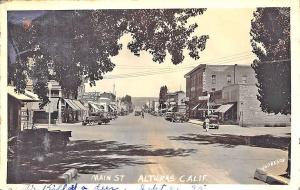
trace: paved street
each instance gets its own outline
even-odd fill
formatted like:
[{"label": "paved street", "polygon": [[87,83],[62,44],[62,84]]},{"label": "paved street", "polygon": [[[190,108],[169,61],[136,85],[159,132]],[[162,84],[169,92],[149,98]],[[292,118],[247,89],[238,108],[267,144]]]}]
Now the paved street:
[{"label": "paved street", "polygon": [[212,130],[205,132],[200,126],[189,123],[172,123],[165,120],[161,117],[157,117],[147,114],[144,119],[138,116],[130,115],[126,116],[122,116],[107,125],[82,126],[81,124],[64,124],[60,126],[52,127],[52,129],[68,130],[72,130],[72,138],[64,158],[60,163],[55,165],[58,169],[65,170],[76,167],[79,171],[79,176],[76,182],[83,183],[201,183],[219,183],[230,184],[234,183],[251,184],[260,184],[260,181],[253,179],[254,172],[256,168],[261,167],[271,161],[287,158],[287,145],[290,136],[289,132],[290,128],[243,128],[236,126],[223,126],[218,130]]}]

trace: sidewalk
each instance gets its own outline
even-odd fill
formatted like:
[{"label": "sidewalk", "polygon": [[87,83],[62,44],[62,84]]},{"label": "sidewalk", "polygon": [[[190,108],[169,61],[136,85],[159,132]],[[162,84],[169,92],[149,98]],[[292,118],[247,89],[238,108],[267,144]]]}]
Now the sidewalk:
[{"label": "sidewalk", "polygon": [[193,119],[189,119],[188,123],[191,123],[197,125],[201,125],[202,127],[203,123],[201,120]]},{"label": "sidewalk", "polygon": [[281,160],[283,159],[279,160],[271,161],[268,163],[266,163],[266,165],[260,168],[257,168],[254,174],[254,178],[269,184],[277,184],[288,185],[290,181],[291,180],[286,177],[287,159]]}]

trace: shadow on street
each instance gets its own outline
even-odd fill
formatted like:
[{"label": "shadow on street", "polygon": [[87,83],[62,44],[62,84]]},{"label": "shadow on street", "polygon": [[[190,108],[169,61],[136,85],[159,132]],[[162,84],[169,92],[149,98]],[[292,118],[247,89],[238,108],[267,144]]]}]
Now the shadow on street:
[{"label": "shadow on street", "polygon": [[201,145],[212,144],[216,144],[222,146],[226,148],[233,148],[239,145],[242,145],[254,147],[269,148],[276,149],[287,150],[290,141],[290,137],[278,137],[270,135],[247,136],[238,135],[224,134],[222,134],[202,135],[198,134],[187,134],[183,136],[171,136],[167,137],[171,140],[184,141],[191,141],[198,142],[197,144]]},{"label": "shadow on street", "polygon": [[71,141],[64,152],[56,153],[49,157],[45,156],[35,157],[33,160],[31,156],[19,155],[18,158],[8,163],[8,183],[37,183],[50,182],[69,169],[74,168],[78,169],[79,173],[86,174],[94,174],[108,170],[120,168],[124,166],[144,165],[149,164],[154,164],[156,163],[142,161],[135,157],[152,156],[175,157],[179,156],[183,157],[188,156],[196,151],[195,149],[154,149],[149,145],[130,145],[123,143],[119,143],[115,141],[83,140],[79,140],[77,141]]}]

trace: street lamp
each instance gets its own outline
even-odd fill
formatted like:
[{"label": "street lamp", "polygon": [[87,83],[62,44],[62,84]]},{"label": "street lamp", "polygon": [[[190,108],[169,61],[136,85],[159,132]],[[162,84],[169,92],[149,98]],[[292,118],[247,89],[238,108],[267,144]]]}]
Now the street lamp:
[{"label": "street lamp", "polygon": [[[50,128],[51,120],[51,110],[50,103],[48,107],[49,116],[48,125],[48,130]],[[51,81],[48,82],[49,95],[48,96],[50,101],[51,95],[51,91],[52,85]]]}]

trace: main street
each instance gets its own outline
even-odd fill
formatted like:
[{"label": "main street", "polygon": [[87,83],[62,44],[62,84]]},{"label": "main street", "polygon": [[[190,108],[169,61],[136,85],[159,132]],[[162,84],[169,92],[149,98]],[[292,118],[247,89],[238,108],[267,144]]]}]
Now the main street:
[{"label": "main street", "polygon": [[238,126],[223,126],[218,130],[212,130],[205,132],[200,126],[189,123],[172,123],[167,121],[162,117],[158,117],[146,114],[144,119],[139,116],[135,116],[131,114],[127,116],[121,116],[107,125],[82,126],[81,124],[66,124],[50,127],[53,129],[68,130],[72,130],[72,136],[66,152],[62,161],[58,164],[54,164],[56,169],[65,170],[72,168],[78,169],[79,175],[76,182],[81,183],[205,183],[230,184],[234,183],[251,184],[258,184],[262,182],[252,179],[256,168],[262,167],[271,161],[282,159],[287,159],[286,143],[290,136],[289,132],[290,128],[259,128],[255,127],[251,128],[242,128]]}]

